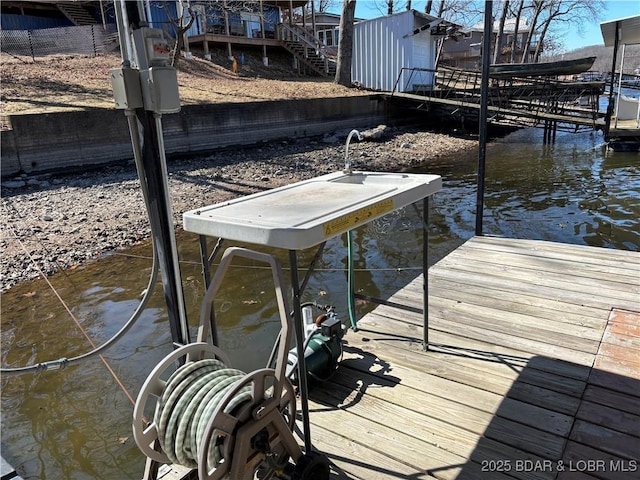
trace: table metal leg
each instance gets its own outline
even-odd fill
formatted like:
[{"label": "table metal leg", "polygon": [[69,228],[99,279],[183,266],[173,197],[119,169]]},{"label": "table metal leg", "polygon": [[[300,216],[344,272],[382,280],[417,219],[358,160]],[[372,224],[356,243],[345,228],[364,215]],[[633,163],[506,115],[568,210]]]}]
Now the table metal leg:
[{"label": "table metal leg", "polygon": [[428,310],[428,266],[429,262],[428,255],[428,239],[429,201],[427,196],[423,200],[423,259],[423,349],[428,352],[429,346],[429,333]]},{"label": "table metal leg", "polygon": [[201,258],[202,266],[202,272],[204,283],[205,291],[207,290],[210,284],[210,271],[208,259],[208,250],[207,237],[204,235],[199,235],[199,241]]},{"label": "table metal leg", "polygon": [[300,401],[302,416],[305,453],[311,452],[312,447],[311,443],[307,380],[306,369],[306,364],[304,354],[304,342],[303,323],[301,307],[301,293],[298,276],[297,265],[297,257],[295,249],[289,251],[293,300],[293,306],[294,326],[296,339],[298,362],[298,386],[300,394]]},{"label": "table metal leg", "polygon": [[[219,238],[211,254],[208,253],[208,243],[206,235],[199,235],[199,241],[202,266],[202,272],[204,283],[204,290],[206,292],[210,285],[211,279],[211,262],[212,260],[220,249],[222,245],[223,239]],[[210,324],[210,328],[212,344],[219,347],[219,341],[215,316],[215,310],[213,307],[211,310]]]}]

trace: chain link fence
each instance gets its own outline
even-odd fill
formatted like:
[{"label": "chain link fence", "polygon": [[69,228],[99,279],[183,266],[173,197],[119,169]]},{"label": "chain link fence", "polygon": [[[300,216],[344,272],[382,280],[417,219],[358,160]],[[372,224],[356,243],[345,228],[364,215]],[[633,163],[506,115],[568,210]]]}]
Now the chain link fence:
[{"label": "chain link fence", "polygon": [[36,57],[42,57],[50,55],[96,55],[109,52],[118,47],[118,40],[117,29],[115,25],[89,25],[81,26],[28,30],[0,30],[0,48],[2,52],[16,56],[29,56],[35,61]]}]

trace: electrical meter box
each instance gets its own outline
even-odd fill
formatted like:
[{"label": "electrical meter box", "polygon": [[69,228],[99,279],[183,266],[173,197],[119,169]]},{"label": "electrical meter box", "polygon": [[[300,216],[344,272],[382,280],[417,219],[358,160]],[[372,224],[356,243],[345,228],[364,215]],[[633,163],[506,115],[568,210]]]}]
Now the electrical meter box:
[{"label": "electrical meter box", "polygon": [[163,30],[144,27],[133,32],[132,34],[134,41],[138,66],[139,70],[144,70],[154,66],[166,66],[171,57],[171,49],[162,31]]},{"label": "electrical meter box", "polygon": [[143,27],[132,33],[135,49],[135,68],[125,67],[109,71],[117,109],[135,109],[140,108],[160,114],[180,112],[180,102],[176,69],[168,65],[171,55],[171,49],[161,30]]}]

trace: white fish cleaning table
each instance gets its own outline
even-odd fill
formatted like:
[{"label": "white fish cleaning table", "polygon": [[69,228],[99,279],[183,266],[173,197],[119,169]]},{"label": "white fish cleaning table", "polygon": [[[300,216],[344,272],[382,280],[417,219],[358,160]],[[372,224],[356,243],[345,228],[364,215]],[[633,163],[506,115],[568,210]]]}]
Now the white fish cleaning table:
[{"label": "white fish cleaning table", "polygon": [[[200,235],[205,284],[209,284],[209,261],[216,253],[209,255],[206,238],[210,236],[230,240],[289,250],[294,317],[297,345],[303,345],[303,331],[301,307],[301,297],[316,260],[320,257],[326,241],[408,205],[423,200],[423,230],[424,326],[424,344],[426,349],[428,343],[427,288],[427,233],[428,197],[442,189],[441,177],[437,175],[354,171],[333,173],[213,205],[187,211],[183,216],[184,230]],[[311,448],[306,379],[306,375],[301,373],[299,377],[305,448],[309,452]],[[299,283],[296,251],[316,246],[320,246],[303,281]],[[299,372],[306,372],[303,352],[298,352]]]}]

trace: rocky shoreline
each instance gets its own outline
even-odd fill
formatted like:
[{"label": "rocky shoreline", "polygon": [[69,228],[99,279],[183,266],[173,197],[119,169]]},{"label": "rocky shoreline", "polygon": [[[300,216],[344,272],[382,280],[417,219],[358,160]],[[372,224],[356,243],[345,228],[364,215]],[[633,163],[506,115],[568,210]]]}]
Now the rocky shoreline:
[{"label": "rocky shoreline", "polygon": [[[94,260],[109,252],[125,249],[150,237],[150,230],[134,163],[130,161],[127,165],[111,166],[89,172],[17,177],[2,182],[2,207],[0,217],[3,227],[0,242],[0,290],[5,291],[18,283],[69,268]],[[344,164],[344,140],[348,132],[336,132],[332,135],[322,138],[274,142],[248,148],[216,152],[210,155],[180,159],[171,159],[168,163],[170,191],[176,227],[181,228],[182,212],[198,206],[211,204],[342,169]],[[365,141],[351,143],[349,156],[354,169],[381,171],[402,171],[478,147],[476,140],[411,129],[380,128],[369,132]]]}]

